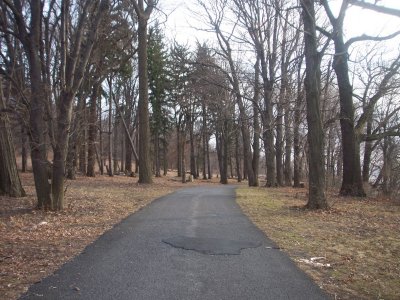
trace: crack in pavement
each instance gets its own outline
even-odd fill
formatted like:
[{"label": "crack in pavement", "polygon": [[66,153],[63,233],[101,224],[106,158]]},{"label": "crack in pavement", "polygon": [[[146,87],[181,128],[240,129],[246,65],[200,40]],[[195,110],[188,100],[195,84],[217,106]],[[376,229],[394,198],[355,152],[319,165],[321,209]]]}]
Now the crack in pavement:
[{"label": "crack in pavement", "polygon": [[209,255],[241,255],[241,250],[251,248],[256,248],[261,246],[261,242],[244,241],[223,239],[219,238],[196,237],[182,236],[177,236],[161,240],[167,244],[176,248],[179,248],[187,250],[192,250],[201,253]]}]

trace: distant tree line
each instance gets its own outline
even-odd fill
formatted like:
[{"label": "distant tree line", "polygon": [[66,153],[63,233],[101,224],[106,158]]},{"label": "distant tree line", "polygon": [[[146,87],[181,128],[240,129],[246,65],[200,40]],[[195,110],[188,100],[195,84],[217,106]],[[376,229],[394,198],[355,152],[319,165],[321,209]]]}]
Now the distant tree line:
[{"label": "distant tree line", "polygon": [[384,36],[345,37],[345,14],[352,5],[398,17],[397,10],[361,1],[343,0],[337,16],[333,13],[331,1],[295,0],[198,0],[193,13],[204,24],[204,30],[215,34],[214,42],[198,42],[195,47],[168,40],[165,35],[157,1],[110,0],[92,1],[70,0],[36,1],[4,0],[0,5],[0,192],[17,198],[25,194],[18,175],[15,146],[21,150],[21,171],[26,172],[30,155],[39,208],[54,210],[64,209],[65,178],[75,179],[77,173],[91,177],[98,174],[138,176],[139,183],[151,184],[153,176],[165,176],[172,165],[184,183],[189,172],[193,178],[211,179],[213,175],[213,154],[216,154],[220,183],[227,184],[229,178],[248,181],[249,186],[260,186],[260,175],[265,175],[265,187],[288,186],[301,187],[306,180],[309,188],[308,208],[328,208],[325,191],[329,186],[338,187],[339,195],[365,197],[367,184],[381,190],[388,195],[400,190],[399,122],[400,54],[399,49],[388,50],[383,42],[392,39],[398,40],[399,30]]}]

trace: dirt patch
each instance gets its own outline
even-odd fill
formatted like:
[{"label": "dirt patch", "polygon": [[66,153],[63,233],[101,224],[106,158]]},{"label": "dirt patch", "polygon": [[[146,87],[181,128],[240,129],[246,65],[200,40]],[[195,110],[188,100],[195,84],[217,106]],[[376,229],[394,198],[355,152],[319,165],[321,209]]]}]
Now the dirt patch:
[{"label": "dirt patch", "polygon": [[36,200],[32,173],[20,174],[23,184],[28,196],[21,198],[0,197],[0,299],[15,299],[24,292],[32,284],[52,273],[67,261],[80,253],[89,244],[125,217],[150,203],[154,199],[167,194],[179,188],[202,184],[216,184],[219,180],[204,181],[198,180],[194,183],[182,184],[174,174],[160,178],[154,178],[154,185],[139,185],[136,178],[121,176],[99,176],[94,178],[80,177],[76,180],[67,181],[66,202],[67,208],[61,212],[46,212],[35,210]]},{"label": "dirt patch", "polygon": [[332,208],[327,211],[311,211],[302,209],[306,202],[306,190],[286,188],[273,189],[240,187],[237,191],[238,202],[245,213],[250,217],[252,221],[272,239],[304,270],[324,289],[337,299],[398,299],[400,291],[400,206],[395,203],[382,200],[370,199],[361,200],[338,197],[331,193],[329,197]]}]

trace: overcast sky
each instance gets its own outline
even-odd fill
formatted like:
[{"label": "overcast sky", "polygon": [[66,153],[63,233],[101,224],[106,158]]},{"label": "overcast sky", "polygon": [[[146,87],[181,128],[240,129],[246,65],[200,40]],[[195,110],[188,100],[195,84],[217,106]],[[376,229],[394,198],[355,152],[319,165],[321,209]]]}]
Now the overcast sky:
[{"label": "overcast sky", "polygon": [[[165,25],[166,34],[170,39],[175,38],[181,43],[187,43],[194,45],[196,40],[204,41],[213,37],[197,31],[191,27],[201,27],[201,25],[196,19],[193,13],[190,9],[195,10],[195,0],[160,0],[159,3],[161,9],[168,15],[168,19]],[[393,17],[364,9],[356,7],[351,7],[347,13],[345,21],[346,34],[347,38],[363,34],[376,35],[384,35],[396,31],[400,29],[400,18]],[[380,0],[379,5],[400,9],[400,0]],[[342,1],[336,0],[331,1],[332,8],[338,10]],[[374,2],[372,0],[367,1]]]}]

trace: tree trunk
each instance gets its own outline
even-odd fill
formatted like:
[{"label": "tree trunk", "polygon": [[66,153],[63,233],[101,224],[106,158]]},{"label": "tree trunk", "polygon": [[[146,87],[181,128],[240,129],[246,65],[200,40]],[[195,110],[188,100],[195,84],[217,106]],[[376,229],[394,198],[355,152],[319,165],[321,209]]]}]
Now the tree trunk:
[{"label": "tree trunk", "polygon": [[335,50],[335,55],[333,65],[337,78],[339,91],[340,109],[340,122],[342,138],[343,156],[343,175],[340,195],[345,196],[354,196],[365,197],[366,195],[364,189],[361,175],[360,154],[357,150],[357,140],[354,125],[354,110],[352,96],[353,98],[353,89],[350,83],[348,63],[348,55],[346,47],[343,40],[343,35],[342,28],[337,28],[337,33],[334,38]]},{"label": "tree trunk", "polygon": [[[96,152],[96,144],[98,128],[97,123],[98,116],[97,109],[97,101],[99,96],[100,88],[101,83],[97,82],[93,85],[90,100],[89,114],[88,145],[88,158],[87,171],[86,175],[89,177],[95,177],[95,166],[96,156],[95,158]],[[101,148],[99,153],[100,159],[102,154],[102,150]]]},{"label": "tree trunk", "polygon": [[309,148],[309,198],[306,207],[312,209],[326,209],[328,206],[326,199],[325,192],[324,142],[324,134],[321,120],[320,103],[320,53],[317,52],[317,42],[315,20],[316,15],[314,9],[314,0],[303,0],[302,2],[303,14],[302,12],[304,26],[305,36],[304,35],[305,43],[306,72],[305,84],[307,111],[308,136],[307,134]]},{"label": "tree trunk", "polygon": [[57,117],[57,127],[56,146],[54,149],[54,156],[52,172],[52,192],[53,202],[50,208],[52,210],[62,210],[64,207],[64,185],[65,167],[66,153],[68,145],[68,134],[70,127],[72,112],[72,107],[73,95],[68,92],[62,92],[60,98],[59,109]]},{"label": "tree trunk", "polygon": [[285,136],[285,155],[284,176],[284,180],[285,186],[291,186],[292,184],[292,168],[291,164],[292,150],[292,134],[291,129],[290,112],[289,101],[286,101],[285,108],[284,116]]},{"label": "tree trunk", "polygon": [[[278,103],[277,107],[276,128],[276,161],[277,186],[282,186],[284,185],[283,178],[283,145],[284,147],[283,140],[283,107],[282,103]],[[283,99],[278,100],[283,102]]]},{"label": "tree trunk", "polygon": [[[363,165],[362,174],[362,178],[363,182],[368,183],[369,179],[370,167],[372,151],[372,141],[367,141],[365,142],[364,153]],[[372,134],[372,122],[371,118],[370,118],[367,123],[367,130],[366,132],[367,136]]]},{"label": "tree trunk", "polygon": [[205,100],[206,99],[202,98],[202,130],[203,152],[203,179],[206,180],[207,178],[207,169],[206,171],[207,165],[207,152],[208,144],[207,115]]},{"label": "tree trunk", "polygon": [[268,71],[265,54],[264,50],[260,50],[259,53],[261,65],[261,72],[263,80],[263,95],[265,108],[264,121],[264,133],[263,133],[265,153],[267,177],[266,187],[272,187],[276,186],[275,151],[274,147],[273,116],[272,100],[273,88],[273,84],[272,79],[268,79]]},{"label": "tree trunk", "polygon": [[203,140],[202,138],[203,144],[202,150],[203,158],[203,180],[207,180],[207,145],[208,141],[205,139],[207,139],[206,134],[204,131],[205,130],[203,126]]},{"label": "tree trunk", "polygon": [[261,132],[259,116],[259,78],[260,74],[259,65],[259,59],[258,57],[255,66],[255,81],[254,88],[253,111],[253,119],[254,131],[253,152],[252,167],[254,171],[254,175],[255,177],[253,186],[258,186],[259,184],[258,176],[259,174],[260,149],[260,132]]},{"label": "tree trunk", "polygon": [[76,180],[76,175],[78,155],[78,148],[79,148],[78,144],[80,136],[80,125],[82,124],[80,112],[82,109],[82,99],[79,99],[77,107],[76,105],[71,127],[73,128],[70,131],[66,161],[66,178],[72,180]]},{"label": "tree trunk", "polygon": [[128,130],[125,131],[125,136],[124,134],[125,140],[125,174],[129,176],[132,176],[132,155],[133,149],[131,149],[130,140],[131,142],[131,130],[132,110],[132,105],[129,101],[128,97],[125,98],[126,107],[124,119]]},{"label": "tree trunk", "polygon": [[163,174],[165,177],[168,173],[168,166],[167,151],[168,149],[166,139],[167,138],[164,134],[163,151]]},{"label": "tree trunk", "polygon": [[129,176],[133,175],[132,174],[132,150],[129,143],[130,143],[129,139],[130,139],[129,135],[126,134],[125,137],[125,173]]},{"label": "tree trunk", "polygon": [[[112,161],[113,157],[112,156],[112,147],[113,149],[112,140],[112,105],[111,94],[110,94],[109,103],[108,125],[108,147],[109,145],[108,152],[108,167],[107,172],[109,176],[113,176]],[[110,85],[110,93],[111,93],[111,83]]]},{"label": "tree trunk", "polygon": [[301,71],[303,58],[301,57],[298,64],[297,75],[297,94],[296,98],[294,111],[293,138],[293,150],[294,154],[293,161],[293,185],[296,189],[300,187],[301,177],[301,167],[300,158],[301,151],[300,142],[300,134],[299,130],[301,121],[301,106],[303,97],[302,96],[302,86]]},{"label": "tree trunk", "polygon": [[113,133],[113,173],[116,174],[118,173],[119,166],[118,153],[118,145],[119,135],[118,133],[120,129],[119,122],[119,117],[116,112],[115,114],[114,121],[114,127],[112,131]]},{"label": "tree trunk", "polygon": [[243,153],[245,161],[247,180],[248,178],[248,186],[257,186],[257,183],[254,171],[252,167],[252,160],[253,160],[251,148],[251,141],[245,108],[243,104],[241,95],[238,94],[241,92],[237,92],[237,97],[239,105],[239,115],[241,126],[242,135],[243,141]]},{"label": "tree trunk", "polygon": [[389,185],[391,169],[390,148],[389,138],[385,137],[383,141],[383,145],[382,150],[383,157],[382,176],[382,190],[384,195],[386,196],[390,196],[391,192]]},{"label": "tree trunk", "polygon": [[209,145],[208,136],[207,134],[206,148],[207,162],[207,166],[208,170],[207,168],[208,178],[209,180],[212,179],[212,173],[210,160],[210,156]]},{"label": "tree trunk", "polygon": [[236,134],[235,143],[235,151],[236,161],[236,165],[237,181],[240,182],[242,181],[241,168],[241,161],[240,156],[241,158],[240,151],[240,147],[239,134]]},{"label": "tree trunk", "polygon": [[71,180],[75,180],[76,178],[76,169],[77,163],[76,165],[77,157],[77,135],[78,135],[76,131],[77,129],[75,124],[72,134],[70,136],[68,144],[68,148],[66,160],[66,178]]},{"label": "tree trunk", "polygon": [[248,186],[256,186],[257,184],[255,175],[254,171],[252,167],[252,160],[251,139],[249,129],[248,118],[242,96],[238,77],[235,64],[232,57],[232,51],[228,42],[219,30],[218,32],[219,35],[224,42],[226,48],[225,50],[230,68],[232,79],[232,83],[235,94],[236,101],[238,105],[239,109],[239,119],[243,142],[243,152],[245,169],[245,173],[248,179]]},{"label": "tree trunk", "polygon": [[46,126],[44,121],[46,101],[43,93],[44,89],[41,73],[41,64],[39,56],[40,38],[41,8],[40,2],[32,2],[31,9],[31,14],[30,35],[23,43],[29,64],[29,72],[31,84],[31,96],[29,110],[29,130],[31,153],[32,168],[34,176],[35,187],[38,200],[38,208],[51,208],[52,202],[50,191],[50,185],[48,181],[48,169],[45,138]]},{"label": "tree trunk", "polygon": [[160,140],[158,130],[156,130],[155,135],[154,147],[155,149],[154,153],[155,159],[155,176],[157,177],[161,177],[161,173],[160,154]]},{"label": "tree trunk", "polygon": [[2,87],[2,82],[0,77],[0,194],[4,194],[13,197],[22,197],[26,195],[21,183],[18,173],[15,155],[15,151],[14,146],[12,139],[11,128],[9,123],[9,119],[6,112],[6,104],[5,100],[3,96]]},{"label": "tree trunk", "polygon": [[181,145],[181,171],[182,183],[186,183],[186,174],[185,157],[185,149],[186,139],[185,134],[183,131],[182,133],[181,140],[182,138]]},{"label": "tree trunk", "polygon": [[[229,141],[228,134],[230,134],[226,132],[223,136],[222,134],[222,142],[221,140],[222,148],[222,167],[220,181],[221,184],[228,184],[228,161],[229,145]],[[225,129],[227,129],[227,124],[225,124]],[[227,121],[223,122],[225,123],[229,122]]]},{"label": "tree trunk", "polygon": [[[78,103],[79,109],[78,114],[79,118],[78,137],[79,159],[79,169],[82,174],[87,174],[88,165],[87,154],[86,156],[87,150],[87,146],[88,140],[89,138],[90,141],[90,137],[88,138],[87,135],[86,129],[87,123],[86,116],[87,118],[86,111],[86,100],[83,96],[79,100],[79,105]],[[91,116],[89,116],[89,123],[91,119]]]},{"label": "tree trunk", "polygon": [[[281,71],[281,83],[277,108],[276,127],[276,161],[277,183],[280,187],[284,185],[284,172],[285,174],[283,157],[284,155],[283,124],[284,111],[288,111],[285,109],[286,103],[287,76],[287,66],[285,61],[286,57],[286,43],[285,39],[286,31],[286,25],[285,23],[284,32],[284,40],[281,48],[282,52]],[[285,126],[287,121],[288,114],[285,113]],[[286,131],[286,125],[284,130]],[[289,163],[290,161],[290,155],[289,157]],[[287,176],[285,179],[287,180]]]},{"label": "tree trunk", "polygon": [[194,140],[193,116],[191,115],[189,115],[187,116],[189,129],[190,149],[190,174],[195,178],[197,178],[196,167],[195,151]]},{"label": "tree trunk", "polygon": [[216,145],[216,149],[218,164],[220,177],[222,177],[223,169],[223,160],[222,141],[222,135],[220,132],[216,131],[215,133]]},{"label": "tree trunk", "polygon": [[138,20],[139,24],[138,29],[138,53],[139,75],[139,96],[138,107],[139,129],[139,183],[145,183],[147,184],[152,183],[152,178],[150,146],[150,135],[149,116],[148,93],[148,83],[147,60],[147,19],[143,16],[139,16]]},{"label": "tree trunk", "polygon": [[121,161],[120,172],[121,172],[125,174],[125,151],[126,147],[125,142],[125,135],[123,134],[121,134],[120,141],[119,140],[120,146],[120,163]]},{"label": "tree trunk", "polygon": [[180,130],[180,126],[179,122],[176,126],[177,144],[177,176],[179,177],[183,175],[181,175],[182,167],[181,165],[182,161],[182,152],[181,139]]},{"label": "tree trunk", "polygon": [[27,140],[27,136],[26,129],[25,125],[21,125],[21,159],[22,167],[21,171],[24,172],[28,171],[27,170],[27,144],[26,146]]}]

